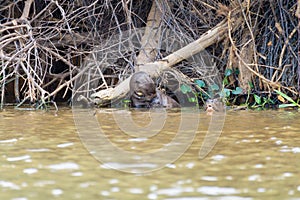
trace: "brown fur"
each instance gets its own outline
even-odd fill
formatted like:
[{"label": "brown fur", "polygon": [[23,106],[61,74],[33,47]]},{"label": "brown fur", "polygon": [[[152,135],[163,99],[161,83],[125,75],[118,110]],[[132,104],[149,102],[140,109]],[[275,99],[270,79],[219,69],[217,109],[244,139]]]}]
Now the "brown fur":
[{"label": "brown fur", "polygon": [[224,105],[221,100],[217,99],[208,99],[205,104],[205,109],[207,113],[218,112],[223,112],[225,108],[224,109]]},{"label": "brown fur", "polygon": [[137,72],[131,77],[130,84],[130,95],[131,103],[132,107],[138,107],[138,108],[142,107],[146,108],[155,107],[164,107],[168,108],[179,107],[179,104],[173,99],[165,94],[161,91],[155,88],[155,84],[154,82],[149,75],[145,72]]}]

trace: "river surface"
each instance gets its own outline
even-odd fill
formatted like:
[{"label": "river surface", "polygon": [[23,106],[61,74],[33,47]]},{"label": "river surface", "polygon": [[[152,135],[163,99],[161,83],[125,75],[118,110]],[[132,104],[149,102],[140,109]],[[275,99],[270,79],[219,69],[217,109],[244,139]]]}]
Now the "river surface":
[{"label": "river surface", "polygon": [[[71,109],[62,109],[57,112],[51,111],[17,111],[8,109],[0,112],[0,200],[81,199],[117,199],[126,200],[136,199],[211,200],[217,199],[226,200],[277,199],[300,199],[300,113],[296,111],[228,111],[222,132],[214,148],[201,160],[198,155],[208,129],[211,117],[203,112],[191,114],[189,120],[191,129],[183,131],[184,136],[171,145],[181,124],[180,112],[176,111],[167,113],[164,124],[167,129],[155,135],[145,135],[142,131],[122,130],[119,126],[123,117],[131,116],[140,127],[146,127],[150,119],[149,114],[144,111],[113,110],[109,109],[99,110],[92,115],[97,119],[106,139],[97,143],[98,136],[88,139],[83,136],[80,128],[76,127]],[[122,153],[129,151],[138,157],[139,163],[123,163],[127,155]],[[183,144],[190,135],[196,133],[191,145]],[[96,130],[94,126],[83,120],[86,130]],[[155,155],[156,151],[161,151],[166,146],[165,153]],[[199,127],[195,126],[194,117],[198,119]],[[172,155],[182,152],[175,160]],[[152,155],[145,160],[140,158],[148,155]],[[91,141],[92,145],[88,145],[85,141]],[[114,151],[114,147],[122,151]],[[114,122],[119,117],[119,123]],[[198,129],[193,132],[194,126]]]}]

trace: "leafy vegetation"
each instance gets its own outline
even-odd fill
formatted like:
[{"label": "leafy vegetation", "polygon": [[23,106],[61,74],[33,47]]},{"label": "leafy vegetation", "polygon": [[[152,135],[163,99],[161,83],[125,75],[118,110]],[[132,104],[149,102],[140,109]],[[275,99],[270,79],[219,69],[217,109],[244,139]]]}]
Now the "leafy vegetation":
[{"label": "leafy vegetation", "polygon": [[[90,86],[86,92],[87,98],[97,91],[115,89],[129,78],[131,74],[144,67],[139,61],[150,64],[161,62],[165,68],[171,68],[180,74],[187,80],[179,86],[179,90],[188,97],[188,101],[203,103],[209,98],[222,97],[228,106],[241,105],[251,108],[262,108],[279,105],[279,108],[299,108],[300,75],[299,52],[299,33],[300,10],[296,0],[267,1],[267,0],[243,2],[238,0],[227,1],[223,0],[187,1],[179,1],[175,0],[163,1],[130,0],[125,2],[100,0],[64,1],[24,0],[26,1],[3,1],[0,6],[0,67],[1,108],[7,103],[13,103],[18,108],[28,103],[35,108],[46,108],[54,102],[69,101],[81,86]],[[158,31],[151,36],[156,37],[151,50],[143,49],[143,38],[152,29]],[[201,48],[208,53],[201,59],[194,59],[194,54],[198,54]],[[133,38],[138,39],[138,45],[132,39],[133,33],[140,33],[141,28],[146,31]],[[119,39],[116,35],[126,38],[123,44]],[[211,67],[208,60],[214,64],[214,70],[209,71]],[[171,38],[167,31],[172,31],[173,40],[166,40]],[[219,76],[221,81],[215,81],[212,76]],[[203,46],[192,43],[199,40]],[[94,76],[85,78],[81,77],[87,74]],[[81,82],[80,86],[76,88],[76,82]],[[175,54],[180,49],[182,54]],[[128,44],[137,46],[129,48]],[[158,46],[165,43],[164,48]],[[132,33],[128,38],[126,33]],[[120,43],[111,43],[116,40]]]}]

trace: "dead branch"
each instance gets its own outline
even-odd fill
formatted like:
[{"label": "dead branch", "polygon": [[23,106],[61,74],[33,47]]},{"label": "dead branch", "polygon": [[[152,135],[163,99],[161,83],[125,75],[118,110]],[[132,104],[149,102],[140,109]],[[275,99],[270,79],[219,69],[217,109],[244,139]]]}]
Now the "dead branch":
[{"label": "dead branch", "polygon": [[[227,24],[225,20],[224,20],[211,30],[208,31],[204,34],[197,40],[193,42],[173,53],[166,57],[161,60],[150,63],[146,63],[145,65],[140,66],[140,71],[144,71],[148,73],[153,77],[157,77],[161,71],[166,69],[185,59],[186,59],[198,53],[214,43],[219,41],[223,39],[227,30]],[[129,77],[113,89],[108,90],[102,90],[96,93],[92,94],[91,98],[97,98],[97,101],[101,102],[123,97],[128,93],[129,89],[129,82],[131,77]],[[234,26],[237,27],[239,26],[239,23],[235,23]]]},{"label": "dead branch", "polygon": [[[2,107],[9,90],[10,99],[23,102],[34,101],[44,101],[48,98],[53,99],[62,90],[72,90],[74,82],[80,79],[80,75],[90,73],[95,76],[83,85],[92,85],[88,91],[92,92],[102,90],[93,95],[104,101],[112,100],[118,98],[127,93],[130,74],[137,70],[145,71],[155,78],[163,70],[172,67],[186,75],[187,79],[200,79],[202,75],[207,78],[200,65],[190,65],[185,62],[186,58],[194,59],[194,55],[210,46],[207,50],[217,64],[218,68],[224,71],[226,66],[231,66],[233,71],[239,62],[242,73],[248,77],[254,76],[252,80],[257,90],[264,90],[271,91],[273,87],[280,87],[293,94],[300,91],[299,43],[300,9],[300,0],[283,0],[279,2],[270,0],[258,1],[228,1],[225,6],[224,1],[180,1],[172,0],[164,1],[160,0],[150,1],[143,0],[137,1],[108,1],[104,0],[94,1],[87,0],[81,1],[40,1],[27,0],[23,1],[3,1],[0,7],[0,67],[1,105]],[[92,65],[86,65],[87,70],[81,68],[84,58],[89,55],[103,50],[100,46],[107,41],[106,47],[110,48],[110,42],[114,40],[113,35],[123,36],[128,32],[136,34],[139,45],[133,44],[133,48],[121,51],[125,44],[115,43],[121,49],[112,49],[103,58],[95,57]],[[171,31],[176,39],[184,38],[177,47],[176,40],[171,40],[167,50],[159,47],[165,36],[165,31]],[[121,64],[115,61],[119,59],[124,60]],[[137,32],[142,29],[146,31],[142,34]],[[229,35],[230,40],[222,40]],[[102,59],[109,59],[105,64]],[[232,16],[228,16],[229,12],[233,12]],[[92,80],[99,84],[91,84]],[[93,66],[94,71],[88,70]],[[235,29],[241,27],[240,31]]]}]

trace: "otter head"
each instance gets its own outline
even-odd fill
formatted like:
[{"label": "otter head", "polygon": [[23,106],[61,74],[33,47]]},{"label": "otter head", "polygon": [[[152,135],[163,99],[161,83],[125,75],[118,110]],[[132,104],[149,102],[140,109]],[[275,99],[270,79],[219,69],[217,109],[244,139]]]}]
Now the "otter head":
[{"label": "otter head", "polygon": [[205,106],[204,106],[207,113],[208,114],[212,114],[214,112],[223,112],[225,108],[223,102],[219,99],[208,99],[205,104]]},{"label": "otter head", "polygon": [[149,108],[151,105],[152,100],[156,97],[156,91],[154,82],[149,75],[145,72],[138,72],[132,75],[130,82],[130,97],[132,106],[140,108],[141,107]]}]

